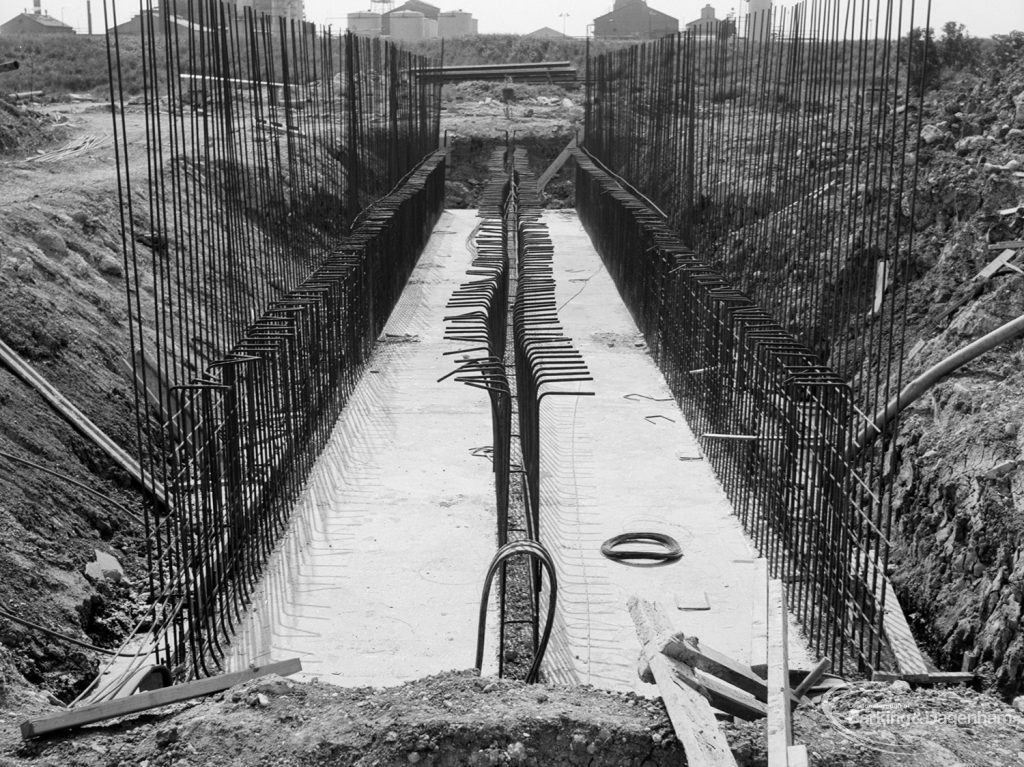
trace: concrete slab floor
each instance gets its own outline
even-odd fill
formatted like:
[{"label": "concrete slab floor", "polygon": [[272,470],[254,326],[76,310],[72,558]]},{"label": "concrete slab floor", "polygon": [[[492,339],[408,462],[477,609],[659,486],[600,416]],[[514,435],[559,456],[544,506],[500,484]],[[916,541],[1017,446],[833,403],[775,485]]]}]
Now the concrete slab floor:
[{"label": "concrete slab floor", "polygon": [[[441,355],[459,346],[443,340],[445,305],[471,263],[465,242],[478,222],[475,211],[445,211],[386,327],[383,336],[296,505],[289,528],[271,558],[261,584],[229,650],[228,670],[291,657],[301,657],[304,677],[344,685],[390,685],[442,671],[472,667],[475,655],[480,592],[488,564],[496,549],[496,517],[491,464],[471,451],[491,443],[489,402],[485,393],[453,381],[435,382],[454,368],[453,358]],[[496,657],[496,617],[490,616],[487,659]]]},{"label": "concrete slab floor", "polygon": [[[479,590],[497,543],[491,465],[471,452],[491,442],[489,406],[484,392],[452,382],[434,383],[454,367],[442,353],[458,346],[443,340],[445,305],[471,262],[465,244],[478,220],[474,210],[445,212],[386,328],[381,341],[318,462],[228,654],[229,670],[296,656],[303,660],[305,677],[343,685],[383,686],[474,663]],[[635,674],[639,646],[625,603],[632,593],[660,603],[676,627],[743,661],[765,661],[764,583],[757,581],[756,554],[708,464],[699,458],[698,445],[643,344],[643,340],[574,212],[546,213],[556,253],[554,265],[561,321],[592,370],[594,398],[546,398],[542,413],[542,537],[555,559],[561,584],[555,629],[544,672],[549,681],[651,693]],[[681,561],[657,568],[630,567],[603,558],[599,545],[610,536],[633,530],[671,534],[684,548]],[[790,629],[791,666],[809,668],[810,658],[798,633]],[[496,616],[491,612],[485,673],[495,671]]]},{"label": "concrete slab floor", "polygon": [[[573,210],[545,214],[555,248],[554,271],[561,324],[589,365],[594,381],[578,388],[597,393],[592,397],[548,397],[542,408],[541,538],[556,560],[560,584],[554,637],[546,663],[546,677],[554,681],[590,684],[604,688],[650,692],[637,678],[636,663],[640,648],[625,604],[632,593],[659,603],[677,629],[696,636],[736,659],[752,663],[765,662],[764,583],[757,578],[756,553],[706,460],[681,460],[700,456],[699,447],[602,262]],[[658,567],[632,567],[606,559],[600,552],[601,543],[616,534],[639,531],[668,533],[680,543],[684,555],[678,562]],[[790,666],[810,668],[811,660],[797,629],[790,627]]]}]

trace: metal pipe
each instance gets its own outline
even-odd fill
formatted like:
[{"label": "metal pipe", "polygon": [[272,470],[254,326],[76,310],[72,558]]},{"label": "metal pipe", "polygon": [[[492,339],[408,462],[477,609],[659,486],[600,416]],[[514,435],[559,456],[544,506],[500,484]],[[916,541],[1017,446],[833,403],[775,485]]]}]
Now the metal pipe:
[{"label": "metal pipe", "polygon": [[16,60],[11,60],[13,61],[0,62],[0,72],[14,71],[20,68],[20,63]]},{"label": "metal pipe", "polygon": [[855,439],[850,449],[848,460],[858,454],[894,420],[898,415],[946,376],[985,353],[1015,338],[1024,333],[1024,315],[1021,315],[955,352],[927,370],[904,387],[883,409],[879,410],[870,423],[862,429]]}]

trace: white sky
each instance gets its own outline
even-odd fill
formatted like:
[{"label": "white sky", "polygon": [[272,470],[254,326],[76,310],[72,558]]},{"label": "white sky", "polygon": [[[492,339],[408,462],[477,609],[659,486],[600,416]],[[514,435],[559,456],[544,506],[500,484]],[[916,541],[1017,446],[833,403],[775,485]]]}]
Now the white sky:
[{"label": "white sky", "polygon": [[[583,36],[593,18],[610,10],[614,0],[428,0],[445,10],[462,10],[472,13],[479,21],[480,33],[524,33],[545,26],[576,36]],[[938,31],[945,22],[952,20],[966,24],[969,34],[980,37],[1002,34],[1014,29],[1024,31],[1024,0],[932,0],[932,27]],[[368,10],[371,0],[305,0],[306,16],[308,20],[344,29],[346,15],[350,12]],[[647,0],[652,7],[676,17],[683,23],[697,18],[706,1],[714,5],[718,17],[724,17],[732,9],[741,14],[746,0]],[[86,0],[43,0],[43,10],[84,32],[86,24]],[[30,0],[0,0],[0,24],[32,5]],[[119,0],[118,5],[118,20],[130,18],[138,6],[138,0]],[[94,32],[102,29],[102,0],[92,0]],[[924,0],[917,0],[919,21],[916,25],[923,25]],[[911,0],[903,0],[905,6],[909,7]]]}]

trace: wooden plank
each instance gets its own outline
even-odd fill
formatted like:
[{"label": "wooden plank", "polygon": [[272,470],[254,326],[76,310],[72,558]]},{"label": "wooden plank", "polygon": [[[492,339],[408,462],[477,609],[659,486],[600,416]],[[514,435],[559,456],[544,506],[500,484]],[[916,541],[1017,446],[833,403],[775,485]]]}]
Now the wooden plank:
[{"label": "wooden plank", "polygon": [[942,312],[939,322],[944,322],[966,304],[975,299],[983,292],[985,283],[1005,266],[1018,271],[1013,265],[1008,263],[1018,251],[1006,249],[1002,252],[979,272],[968,285],[968,292],[956,300]]},{"label": "wooden plank", "polygon": [[876,265],[875,293],[872,314],[878,314],[881,310],[883,305],[885,292],[891,283],[889,266],[887,261],[881,259]]},{"label": "wooden plank", "polygon": [[568,144],[539,178],[537,184],[537,191],[542,192],[554,176],[559,172],[571,155],[572,151],[577,145],[577,137],[574,136]]},{"label": "wooden plank", "polygon": [[695,594],[691,597],[685,594],[677,593],[675,597],[676,608],[681,611],[704,611],[712,609],[706,591],[700,590],[699,594]]},{"label": "wooden plank", "polygon": [[807,693],[824,675],[831,667],[832,663],[830,658],[826,656],[819,661],[794,691],[793,695],[798,701],[804,697]]},{"label": "wooden plank", "polygon": [[1011,249],[1004,250],[976,275],[975,280],[985,281],[989,279],[993,276],[1001,269],[1016,255],[1016,251]]},{"label": "wooden plank", "polygon": [[976,680],[976,674],[969,672],[929,672],[925,674],[907,674],[876,671],[872,676],[872,681],[884,682],[905,681],[913,684],[922,685],[949,684],[970,684]]},{"label": "wooden plank", "polygon": [[673,632],[666,617],[655,604],[632,596],[627,605],[645,656],[657,684],[677,737],[685,750],[688,764],[693,767],[722,766],[736,767],[736,762],[708,700],[689,685],[677,683],[678,674],[686,675],[686,667],[674,663],[661,653],[657,640]]},{"label": "wooden plank", "polygon": [[667,656],[713,676],[751,695],[761,702],[767,702],[767,686],[762,678],[757,676],[749,667],[736,661],[695,638],[688,638],[680,633],[672,636],[663,646],[661,650]]},{"label": "wooden plank", "polygon": [[1012,241],[1005,241],[993,243],[988,246],[989,250],[1000,250],[1006,248],[1020,249],[1024,247],[1024,240],[1016,240]]},{"label": "wooden plank", "polygon": [[25,383],[35,389],[51,407],[82,435],[89,439],[134,479],[143,488],[154,493],[157,501],[161,506],[166,506],[166,498],[162,484],[154,478],[145,474],[139,463],[117,444],[29,364],[0,339],[0,361]]},{"label": "wooden plank", "polygon": [[788,761],[787,750],[792,744],[792,730],[791,711],[788,703],[789,683],[788,660],[788,618],[784,585],[780,579],[771,579],[768,584],[768,714],[767,731],[769,767],[786,767]]},{"label": "wooden plank", "polygon": [[768,567],[766,558],[759,558],[754,562],[753,583],[755,597],[753,601],[751,621],[751,646],[750,665],[753,667],[767,662],[767,597]]},{"label": "wooden plank", "polygon": [[885,597],[885,607],[883,619],[883,630],[895,657],[898,669],[903,675],[928,675],[928,667],[917,645],[890,580],[884,576],[878,576],[884,581]]},{"label": "wooden plank", "polygon": [[[752,695],[724,682],[716,677],[698,669],[691,674],[679,674],[677,678],[681,683],[686,684],[705,696],[713,707],[725,713],[748,721],[765,718],[767,714],[767,706]],[[678,670],[681,666],[685,668],[685,664],[676,662],[672,665]]]},{"label": "wooden plank", "polygon": [[787,757],[788,767],[809,767],[809,759],[806,747],[805,745],[794,745],[787,748]]},{"label": "wooden plank", "polygon": [[289,675],[301,670],[300,660],[296,658],[246,670],[217,676],[112,700],[80,707],[53,715],[23,722],[20,728],[24,740],[113,718],[142,712],[153,708],[220,692],[238,684],[270,674]]}]

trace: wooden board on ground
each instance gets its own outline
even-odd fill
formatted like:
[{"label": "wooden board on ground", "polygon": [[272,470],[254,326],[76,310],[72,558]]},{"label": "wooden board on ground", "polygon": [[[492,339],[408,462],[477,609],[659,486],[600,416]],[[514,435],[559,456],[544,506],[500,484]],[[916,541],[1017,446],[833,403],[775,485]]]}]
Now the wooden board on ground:
[{"label": "wooden board on ground", "polygon": [[808,767],[809,763],[808,753],[805,745],[793,745],[788,748],[787,753],[788,767]]},{"label": "wooden board on ground", "polygon": [[1009,266],[1008,262],[1016,255],[1016,250],[1010,249],[1005,249],[994,259],[979,272],[975,279],[983,281],[989,279],[1005,266]]},{"label": "wooden board on ground", "polygon": [[751,622],[751,654],[750,663],[751,667],[767,663],[767,604],[766,600],[768,577],[768,570],[767,559],[762,557],[753,562],[753,578],[755,599],[753,600]]},{"label": "wooden board on ground", "polygon": [[949,684],[970,684],[976,680],[976,675],[971,672],[930,672],[923,674],[907,674],[876,671],[872,676],[872,681],[883,682],[906,681],[913,684],[924,685]]},{"label": "wooden board on ground", "polygon": [[572,151],[577,145],[577,138],[574,136],[566,147],[543,173],[538,180],[537,185],[537,191],[542,192],[551,180],[564,165],[571,155]]},{"label": "wooden board on ground", "polygon": [[657,684],[677,737],[685,750],[688,764],[694,767],[702,767],[716,765],[735,767],[736,762],[708,701],[691,687],[677,683],[677,669],[686,669],[674,663],[660,652],[661,642],[672,633],[672,627],[656,604],[634,597],[629,598],[628,606],[645,657]]},{"label": "wooden board on ground", "polygon": [[794,691],[794,697],[799,700],[806,695],[831,667],[831,659],[827,656],[820,660],[816,666],[812,669]]},{"label": "wooden board on ground", "polygon": [[742,690],[762,702],[767,702],[767,686],[762,678],[757,676],[749,667],[736,661],[695,638],[689,638],[681,634],[675,634],[662,646],[662,652],[669,657],[682,662],[695,669],[702,671]]},{"label": "wooden board on ground", "polygon": [[891,582],[886,576],[884,580],[885,598],[885,606],[883,620],[883,629],[895,657],[898,669],[903,675],[928,675],[928,667],[915,641]]},{"label": "wooden board on ground", "polygon": [[138,713],[160,706],[220,692],[238,684],[270,674],[289,675],[301,670],[300,660],[296,658],[246,670],[203,679],[126,697],[80,707],[53,715],[23,722],[21,726],[22,738],[28,739],[126,715]]},{"label": "wooden board on ground", "polygon": [[792,743],[792,731],[791,710],[788,704],[789,686],[788,655],[788,618],[784,586],[781,580],[773,579],[768,582],[767,610],[768,614],[768,713],[767,731],[769,767],[786,767],[788,760],[787,752]]}]

